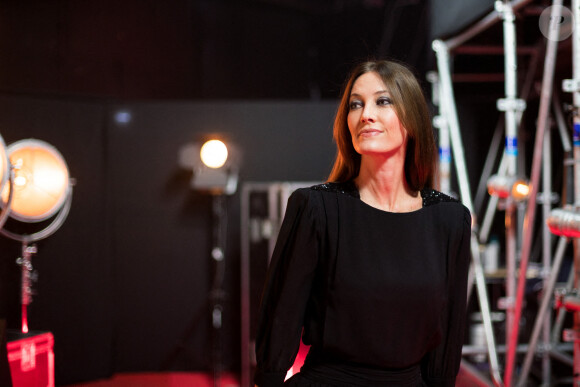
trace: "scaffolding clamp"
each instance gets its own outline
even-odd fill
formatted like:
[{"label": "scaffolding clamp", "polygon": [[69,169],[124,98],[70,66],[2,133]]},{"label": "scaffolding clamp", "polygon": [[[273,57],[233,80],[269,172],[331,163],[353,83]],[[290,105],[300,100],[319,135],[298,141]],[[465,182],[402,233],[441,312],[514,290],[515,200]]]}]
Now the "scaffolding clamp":
[{"label": "scaffolding clamp", "polygon": [[497,109],[500,111],[514,111],[521,112],[526,109],[526,101],[522,99],[514,98],[501,98],[497,100]]},{"label": "scaffolding clamp", "polygon": [[566,79],[562,81],[562,89],[566,92],[572,93],[576,92],[580,92],[580,79]]}]

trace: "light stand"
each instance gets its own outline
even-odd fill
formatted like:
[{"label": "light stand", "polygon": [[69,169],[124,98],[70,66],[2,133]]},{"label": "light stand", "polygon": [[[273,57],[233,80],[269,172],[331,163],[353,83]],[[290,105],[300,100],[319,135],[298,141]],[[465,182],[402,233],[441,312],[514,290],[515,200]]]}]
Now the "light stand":
[{"label": "light stand", "polygon": [[206,142],[202,145],[198,143],[186,144],[180,151],[179,160],[181,167],[193,170],[191,189],[211,194],[212,202],[212,245],[211,256],[215,270],[209,296],[211,311],[213,345],[212,349],[213,379],[214,387],[220,387],[223,368],[223,318],[224,304],[227,298],[227,293],[224,287],[226,242],[227,232],[227,197],[237,191],[239,154],[236,148],[230,144],[229,148],[222,141],[214,139]]},{"label": "light stand", "polygon": [[221,384],[221,377],[223,370],[223,336],[222,331],[223,321],[222,317],[227,294],[224,288],[225,262],[225,252],[227,229],[227,220],[226,197],[222,194],[217,194],[212,196],[213,223],[213,245],[211,255],[214,262],[214,268],[215,272],[210,293],[211,308],[213,335],[214,339],[213,346],[213,365],[214,363],[213,375],[214,387],[219,387]]},{"label": "light stand", "polygon": [[27,309],[32,300],[32,283],[36,277],[31,263],[32,255],[38,251],[33,243],[51,235],[59,229],[68,215],[72,198],[72,188],[74,181],[69,178],[68,168],[61,154],[52,146],[42,141],[34,139],[26,139],[11,144],[7,149],[8,156],[11,166],[9,186],[2,193],[10,217],[17,221],[31,224],[35,224],[52,219],[50,223],[40,230],[30,233],[20,233],[13,232],[4,227],[0,230],[0,234],[22,243],[22,257],[17,259],[17,263],[21,268],[21,333],[28,333],[29,329]]}]

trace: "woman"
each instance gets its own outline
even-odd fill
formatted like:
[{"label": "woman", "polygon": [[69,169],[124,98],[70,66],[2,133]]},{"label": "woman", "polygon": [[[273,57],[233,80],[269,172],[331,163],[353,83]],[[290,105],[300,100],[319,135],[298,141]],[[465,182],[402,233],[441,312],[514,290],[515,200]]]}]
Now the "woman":
[{"label": "woman", "polygon": [[[262,300],[257,337],[257,367],[255,381],[259,387],[282,386],[453,386],[460,362],[464,328],[471,217],[468,210],[457,201],[432,189],[436,151],[429,115],[422,91],[415,77],[405,66],[389,61],[369,61],[355,67],[346,84],[334,124],[334,137],[338,148],[337,157],[328,183],[295,191],[290,198],[269,269]],[[292,365],[298,349],[301,334],[304,343],[311,346],[302,370],[284,383],[286,372]]]}]

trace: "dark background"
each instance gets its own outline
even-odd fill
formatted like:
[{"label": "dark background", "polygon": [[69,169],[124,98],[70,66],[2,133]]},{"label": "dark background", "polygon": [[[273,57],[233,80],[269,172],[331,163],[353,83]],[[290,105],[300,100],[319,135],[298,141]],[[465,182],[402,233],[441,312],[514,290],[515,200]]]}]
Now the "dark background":
[{"label": "dark background", "polygon": [[[55,337],[56,381],[59,385],[105,377],[119,371],[212,370],[209,294],[213,269],[211,258],[211,198],[188,188],[191,173],[180,169],[176,159],[181,146],[208,133],[218,133],[235,142],[244,153],[239,182],[323,181],[329,172],[335,152],[331,137],[332,120],[342,83],[351,64],[368,57],[391,58],[409,63],[431,97],[425,73],[435,68],[430,41],[459,32],[492,9],[493,1],[313,0],[154,0],[100,1],[77,0],[1,1],[0,6],[0,132],[7,144],[30,136],[49,142],[62,153],[76,182],[70,214],[60,230],[39,244],[33,264],[40,274],[29,316],[30,329],[52,331]],[[503,56],[458,55],[453,62],[456,74],[474,75],[469,82],[459,80],[456,90],[468,167],[474,191],[493,130],[500,116],[494,105],[504,91],[495,74],[503,72]],[[240,200],[238,192],[228,199],[229,222],[224,321],[224,369],[238,373],[240,364],[239,304]],[[15,262],[21,251],[18,242],[0,239],[0,317],[7,317],[8,329],[19,329],[19,269]],[[536,21],[545,4],[538,1],[534,12],[518,13],[518,40],[525,46],[541,41]],[[475,44],[502,45],[501,24],[477,39]],[[570,77],[564,42],[559,77]],[[130,123],[117,123],[114,118],[119,110],[132,114]],[[525,71],[528,56],[519,57]]]}]

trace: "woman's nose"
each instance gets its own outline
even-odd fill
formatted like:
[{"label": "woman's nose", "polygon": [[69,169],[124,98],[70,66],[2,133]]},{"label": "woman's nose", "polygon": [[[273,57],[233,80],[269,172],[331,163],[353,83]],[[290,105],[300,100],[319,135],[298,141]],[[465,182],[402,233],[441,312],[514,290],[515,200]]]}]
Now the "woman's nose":
[{"label": "woman's nose", "polygon": [[374,110],[370,105],[369,107],[368,105],[364,107],[361,118],[362,120],[362,122],[375,122],[375,114]]}]

